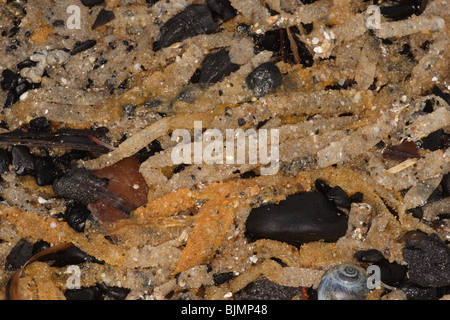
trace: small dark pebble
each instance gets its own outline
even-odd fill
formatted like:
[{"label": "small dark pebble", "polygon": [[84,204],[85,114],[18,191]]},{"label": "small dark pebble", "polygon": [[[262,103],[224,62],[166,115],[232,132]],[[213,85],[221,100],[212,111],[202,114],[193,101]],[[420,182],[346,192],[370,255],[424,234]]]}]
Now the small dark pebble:
[{"label": "small dark pebble", "polygon": [[207,0],[207,6],[217,15],[225,22],[232,19],[233,18],[237,15],[237,11],[236,10],[231,4],[229,0]]},{"label": "small dark pebble", "polygon": [[364,200],[364,196],[363,193],[359,192],[356,192],[356,193],[350,196],[350,201],[353,203],[360,203]]},{"label": "small dark pebble", "polygon": [[52,184],[54,180],[62,176],[63,172],[61,168],[49,157],[36,157],[34,167],[34,174],[37,185],[41,186],[50,185]]},{"label": "small dark pebble", "polygon": [[392,20],[401,20],[409,18],[413,14],[417,15],[421,15],[420,8],[420,2],[422,1],[412,1],[409,3],[390,6],[381,6],[380,8],[380,12],[383,16]]},{"label": "small dark pebble", "polygon": [[272,62],[267,62],[260,65],[247,76],[246,81],[247,86],[253,91],[256,97],[260,97],[272,92],[280,86],[282,85],[282,76],[280,71],[276,65]]},{"label": "small dark pebble", "polygon": [[341,187],[337,186],[330,189],[326,192],[326,194],[329,200],[334,202],[337,206],[345,208],[350,209],[351,202],[350,199],[347,194]]},{"label": "small dark pebble", "polygon": [[234,298],[237,300],[291,300],[295,296],[301,297],[301,287],[292,287],[280,285],[262,277],[250,283],[245,287],[234,294]]},{"label": "small dark pebble", "polygon": [[9,172],[9,167],[11,164],[11,156],[9,153],[6,149],[0,149],[0,174],[2,174],[8,172]]},{"label": "small dark pebble", "polygon": [[9,69],[5,69],[2,73],[2,75],[1,88],[4,90],[11,90],[18,86],[20,76]]},{"label": "small dark pebble", "polygon": [[246,122],[244,118],[239,118],[237,119],[238,125],[238,126],[242,126],[246,124]]},{"label": "small dark pebble", "polygon": [[73,202],[68,204],[65,211],[63,216],[63,220],[66,221],[69,226],[78,232],[83,232],[85,227],[86,222],[91,214],[90,210],[84,205],[78,202]]},{"label": "small dark pebble", "polygon": [[421,145],[423,148],[431,151],[435,151],[440,149],[444,150],[450,147],[450,134],[446,133],[442,128],[438,130],[431,133],[427,136],[421,139]]},{"label": "small dark pebble", "polygon": [[50,123],[47,118],[42,116],[42,117],[35,118],[30,121],[29,124],[32,128],[36,130],[40,130],[47,129],[50,125]]},{"label": "small dark pebble", "polygon": [[102,9],[98,14],[91,28],[93,30],[94,30],[108,23],[114,19],[115,19],[115,16],[113,11]]},{"label": "small dark pebble", "polygon": [[89,49],[93,47],[97,44],[97,41],[95,40],[87,40],[83,42],[78,41],[75,45],[71,52],[71,55],[74,55]]},{"label": "small dark pebble", "polygon": [[316,179],[315,182],[315,187],[317,191],[325,194],[332,188],[328,185],[328,183],[323,180],[319,179]]},{"label": "small dark pebble", "polygon": [[170,19],[161,27],[159,40],[153,44],[153,50],[156,51],[169,46],[175,43],[183,41],[183,40],[200,34],[209,34],[213,32],[217,29],[218,25],[214,20],[211,11],[207,6],[199,4],[190,5]]},{"label": "small dark pebble", "polygon": [[410,209],[406,212],[412,213],[411,214],[414,218],[421,219],[423,218],[423,211],[422,207],[418,207]]},{"label": "small dark pebble", "polygon": [[235,277],[234,272],[230,271],[231,272],[226,272],[217,274],[213,274],[213,281],[215,286],[218,286],[234,278]]},{"label": "small dark pebble", "polygon": [[404,258],[408,265],[408,274],[412,283],[424,287],[440,287],[450,285],[450,248],[435,234],[431,234],[425,239],[421,239],[415,240],[407,239],[404,247],[402,251]]},{"label": "small dark pebble", "polygon": [[30,153],[30,149],[26,146],[17,145],[11,148],[12,160],[12,168],[14,172],[18,175],[33,175],[35,170],[35,157]]},{"label": "small dark pebble", "polygon": [[60,178],[56,179],[53,183],[53,191],[59,196],[79,202],[85,205],[96,201],[99,199],[95,192],[96,190],[104,188],[107,186],[108,182],[107,180],[99,178],[93,175],[92,171],[82,168],[73,168],[75,169],[68,170],[66,174]]},{"label": "small dark pebble", "polygon": [[55,20],[52,24],[52,26],[56,27],[57,28],[62,28],[66,25],[65,24],[64,20],[58,19],[59,20]]},{"label": "small dark pebble", "polygon": [[202,64],[199,80],[199,83],[204,84],[211,84],[216,83],[222,80],[222,79],[238,69],[239,67],[238,65],[231,63],[228,51],[223,49],[214,53],[208,54],[203,61]]},{"label": "small dark pebble", "polygon": [[81,0],[82,4],[88,7],[91,7],[104,3],[104,0]]},{"label": "small dark pebble", "polygon": [[241,174],[240,173],[240,178],[243,179],[248,179],[253,178],[258,176],[258,174],[253,171],[247,171],[245,172]]},{"label": "small dark pebble", "polygon": [[261,239],[265,238],[285,242],[295,246],[299,246],[303,243],[314,241],[323,240],[330,242],[337,241],[341,236],[345,235],[347,228],[347,218],[339,214],[334,204],[328,200],[324,194],[315,192],[306,192],[289,196],[278,204],[269,204],[252,210],[246,221],[246,231],[248,236],[252,239]]},{"label": "small dark pebble", "polygon": [[29,242],[24,239],[20,239],[16,244],[11,250],[6,258],[5,269],[7,271],[14,271],[20,269],[33,255],[32,251],[33,245]]}]

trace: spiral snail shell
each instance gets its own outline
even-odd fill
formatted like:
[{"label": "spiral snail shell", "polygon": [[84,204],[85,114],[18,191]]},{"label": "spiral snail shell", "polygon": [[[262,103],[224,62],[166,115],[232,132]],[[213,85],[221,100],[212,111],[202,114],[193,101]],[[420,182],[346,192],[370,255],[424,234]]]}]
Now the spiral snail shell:
[{"label": "spiral snail shell", "polygon": [[324,274],[318,288],[318,300],[361,300],[365,299],[369,291],[367,284],[367,276],[365,270],[355,265],[345,263],[333,267]]}]

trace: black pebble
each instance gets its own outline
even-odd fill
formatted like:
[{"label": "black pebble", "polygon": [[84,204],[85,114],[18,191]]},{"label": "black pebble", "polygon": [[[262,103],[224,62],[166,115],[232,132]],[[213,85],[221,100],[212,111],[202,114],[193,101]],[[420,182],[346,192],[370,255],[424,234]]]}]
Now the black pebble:
[{"label": "black pebble", "polygon": [[234,272],[230,271],[231,272],[226,272],[217,274],[213,274],[213,279],[215,287],[216,286],[218,286],[234,278]]},{"label": "black pebble", "polygon": [[68,205],[67,206],[63,216],[63,220],[67,222],[69,226],[78,232],[83,232],[85,227],[86,221],[91,213],[86,206],[82,204],[77,202],[73,202]]},{"label": "black pebble", "polygon": [[32,251],[33,245],[29,242],[24,239],[20,239],[12,249],[6,258],[5,269],[7,271],[14,271],[20,269],[33,255]]},{"label": "black pebble", "polygon": [[250,283],[245,287],[234,294],[234,298],[237,300],[291,300],[295,295],[301,297],[301,287],[293,287],[280,285],[269,280],[265,278],[260,278]]},{"label": "black pebble", "polygon": [[326,194],[329,200],[332,201],[338,206],[345,208],[350,209],[351,201],[347,194],[341,187],[337,186],[328,190]]},{"label": "black pebble", "polygon": [[316,190],[325,194],[332,188],[325,182],[326,181],[320,179],[316,179],[315,182],[315,186]]},{"label": "black pebble", "polygon": [[249,237],[255,239],[260,239],[264,238],[281,241],[295,246],[299,246],[303,243],[314,241],[323,240],[331,242],[336,241],[347,232],[347,219],[344,215],[339,215],[335,205],[330,202],[324,194],[315,192],[307,192],[289,196],[286,200],[282,201],[278,204],[271,204],[257,208],[252,210],[246,222],[246,230]]},{"label": "black pebble", "polygon": [[18,145],[11,148],[12,160],[12,168],[14,172],[18,175],[33,175],[35,170],[35,157],[30,153],[30,149],[26,146],[22,146]]},{"label": "black pebble", "polygon": [[87,50],[95,46],[97,42],[95,41],[97,40],[86,40],[88,41],[81,42],[77,42],[74,47],[72,51],[71,50],[71,55],[74,55],[86,50]]},{"label": "black pebble", "polygon": [[277,88],[282,85],[282,76],[280,71],[274,63],[270,62],[267,62],[260,65],[247,76],[246,81],[247,86],[253,91],[256,97],[260,97],[272,92]]},{"label": "black pebble", "polygon": [[91,28],[93,30],[106,24],[115,19],[115,16],[113,11],[102,9],[97,16]]},{"label": "black pebble", "polygon": [[0,174],[2,174],[8,172],[9,172],[9,167],[11,164],[11,156],[7,150],[5,149],[0,149]]},{"label": "black pebble", "polygon": [[229,0],[207,0],[207,4],[210,9],[220,17],[223,21],[227,21],[232,19],[233,18],[237,15],[237,11],[236,10],[231,4]]},{"label": "black pebble", "polygon": [[35,118],[30,121],[29,124],[33,129],[38,130],[42,130],[47,129],[50,125],[50,123],[46,117],[37,117],[39,118]]},{"label": "black pebble", "polygon": [[35,170],[34,174],[36,181],[37,185],[42,186],[47,185],[51,185],[55,179],[60,178],[63,174],[62,169],[57,166],[50,157],[36,157],[34,166]]},{"label": "black pebble", "polygon": [[158,41],[154,43],[153,49],[156,51],[162,48],[168,47],[173,44],[184,40],[185,39],[201,34],[208,34],[213,32],[217,29],[218,25],[214,20],[211,11],[207,6],[198,4],[191,4],[182,11],[170,19],[161,27],[160,31],[161,35]]},{"label": "black pebble", "polygon": [[199,83],[204,84],[212,84],[221,81],[222,79],[238,69],[239,67],[238,65],[231,63],[228,51],[224,49],[220,50],[220,51],[213,53],[207,55],[202,63],[201,73],[200,74]]},{"label": "black pebble", "polygon": [[441,149],[445,150],[446,149],[450,146],[450,134],[446,133],[442,128],[438,130],[431,133],[426,137],[422,138],[421,143],[422,147],[429,150],[434,151]]},{"label": "black pebble", "polygon": [[425,239],[412,240],[408,239],[402,251],[404,258],[408,265],[408,274],[412,283],[424,287],[440,287],[450,285],[450,249],[436,234],[432,234]]},{"label": "black pebble", "polygon": [[102,4],[105,1],[103,0],[81,0],[82,4],[88,7],[92,7],[96,5]]},{"label": "black pebble", "polygon": [[106,187],[108,183],[107,179],[102,179],[94,176],[92,172],[83,168],[73,168],[75,169],[68,170],[66,174],[60,178],[56,179],[53,183],[53,191],[59,196],[79,202],[85,205],[87,205],[98,200],[98,198],[94,192],[97,189]]},{"label": "black pebble", "polygon": [[5,69],[2,73],[2,80],[0,84],[1,84],[1,88],[4,90],[11,90],[18,86],[20,76],[9,69]]},{"label": "black pebble", "polygon": [[419,5],[407,4],[399,4],[401,5],[387,6],[381,6],[380,8],[380,12],[383,16],[392,20],[401,20],[409,18],[410,16],[414,14],[416,15],[420,15]]}]

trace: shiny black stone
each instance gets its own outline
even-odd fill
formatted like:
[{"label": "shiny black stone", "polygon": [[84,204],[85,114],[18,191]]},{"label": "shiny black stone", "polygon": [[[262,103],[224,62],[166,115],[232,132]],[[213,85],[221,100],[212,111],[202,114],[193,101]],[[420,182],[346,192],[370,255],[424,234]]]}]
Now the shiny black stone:
[{"label": "shiny black stone", "polygon": [[24,239],[20,239],[16,244],[11,250],[6,258],[5,269],[7,271],[13,271],[17,270],[23,266],[32,256],[32,249],[33,245],[29,242]]},{"label": "shiny black stone", "polygon": [[2,89],[5,90],[11,90],[17,87],[20,77],[20,76],[9,69],[5,69],[2,73],[2,80],[0,83]]},{"label": "shiny black stone", "polygon": [[227,21],[233,18],[237,15],[237,11],[236,10],[231,4],[229,0],[207,0],[207,4],[210,9],[220,17],[223,21]]},{"label": "shiny black stone", "polygon": [[328,200],[324,194],[315,192],[307,192],[289,196],[286,200],[282,201],[278,204],[270,204],[252,210],[247,219],[246,224],[246,231],[250,239],[260,239],[265,238],[285,242],[295,246],[299,246],[303,243],[314,241],[323,240],[330,242],[337,241],[341,236],[345,235],[347,228],[347,218],[339,214],[334,204]]},{"label": "shiny black stone", "polygon": [[11,148],[12,160],[12,168],[14,172],[18,175],[33,175],[35,168],[35,161],[34,156],[30,153],[30,149],[26,146],[22,146],[18,145]]},{"label": "shiny black stone", "polygon": [[199,83],[204,84],[210,84],[215,83],[221,80],[239,68],[238,65],[231,63],[229,55],[227,50],[223,49],[219,51],[207,55],[203,61],[199,81]]},{"label": "shiny black stone", "polygon": [[201,34],[208,34],[213,32],[217,29],[218,25],[214,20],[211,11],[207,6],[198,4],[191,4],[182,11],[170,19],[161,27],[160,31],[161,35],[158,41],[154,43],[153,47],[154,51],[167,47],[177,42],[181,42],[185,39]]},{"label": "shiny black stone", "polygon": [[91,213],[88,208],[84,205],[78,202],[74,202],[69,204],[66,209],[64,213],[63,220],[67,222],[69,226],[78,232],[83,232],[85,227],[86,220],[87,220]]},{"label": "shiny black stone", "polygon": [[34,174],[36,181],[37,185],[41,186],[48,185],[52,184],[54,180],[62,176],[64,172],[54,163],[50,157],[37,157],[35,160],[35,170]]},{"label": "shiny black stone", "polygon": [[253,91],[256,97],[260,97],[272,92],[277,88],[282,85],[282,76],[280,71],[276,65],[272,62],[268,62],[260,65],[247,76],[246,81],[247,86]]},{"label": "shiny black stone", "polygon": [[338,206],[349,209],[351,204],[351,203],[350,199],[346,193],[341,187],[337,186],[328,190],[326,194],[327,194],[328,199],[332,201]]}]

